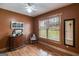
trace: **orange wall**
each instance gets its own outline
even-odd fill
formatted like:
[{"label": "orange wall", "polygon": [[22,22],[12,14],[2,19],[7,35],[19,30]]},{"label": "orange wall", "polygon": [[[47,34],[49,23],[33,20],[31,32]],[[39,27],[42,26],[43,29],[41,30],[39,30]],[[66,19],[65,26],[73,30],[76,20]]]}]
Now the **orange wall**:
[{"label": "orange wall", "polygon": [[32,17],[31,17],[17,13],[9,11],[2,9],[0,9],[0,49],[7,47],[6,46],[7,40],[7,36],[10,35],[12,30],[10,28],[10,22],[14,20],[14,21],[23,22],[24,22],[24,35],[26,36],[26,40],[31,32],[32,34],[33,29],[32,31],[32,24],[33,26],[32,21]]},{"label": "orange wall", "polygon": [[[55,41],[52,42],[48,40],[46,40],[43,38],[39,38],[39,39],[40,41],[45,42],[49,44],[54,45],[58,47],[66,49],[72,51],[79,53],[79,4],[71,4],[71,5],[58,9],[44,14],[40,15],[36,17],[34,17],[34,26],[33,30],[34,28],[34,33],[36,33],[38,37],[39,37],[38,33],[39,31],[38,26],[38,22],[40,19],[41,18],[48,17],[46,16],[54,15],[60,13],[62,13],[61,18],[61,26],[60,35],[61,33],[60,37],[61,39],[60,40],[60,44],[58,43],[53,42]],[[73,19],[71,18],[75,18],[75,39],[76,47],[69,47],[67,48],[64,44],[64,19]],[[53,8],[53,7],[52,6],[52,8]]]}]

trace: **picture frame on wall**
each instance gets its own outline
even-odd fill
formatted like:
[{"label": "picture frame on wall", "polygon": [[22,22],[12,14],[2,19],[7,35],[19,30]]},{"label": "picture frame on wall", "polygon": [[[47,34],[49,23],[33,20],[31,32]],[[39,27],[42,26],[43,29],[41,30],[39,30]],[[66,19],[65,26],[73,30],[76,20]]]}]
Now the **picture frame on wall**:
[{"label": "picture frame on wall", "polygon": [[23,35],[24,25],[24,23],[22,22],[11,21],[10,23],[10,27],[12,30],[11,35],[12,33],[13,38],[14,37],[18,36]]},{"label": "picture frame on wall", "polygon": [[72,19],[65,19],[64,22],[64,45],[75,47],[75,19],[74,18]]}]

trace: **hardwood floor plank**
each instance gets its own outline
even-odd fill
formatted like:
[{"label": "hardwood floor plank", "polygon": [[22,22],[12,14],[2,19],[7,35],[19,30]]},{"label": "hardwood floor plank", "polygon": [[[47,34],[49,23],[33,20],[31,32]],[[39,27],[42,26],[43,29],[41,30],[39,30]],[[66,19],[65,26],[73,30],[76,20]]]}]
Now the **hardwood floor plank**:
[{"label": "hardwood floor plank", "polygon": [[25,47],[18,49],[14,51],[7,52],[5,53],[9,55],[7,56],[61,56],[68,55],[60,52],[59,54],[59,51],[55,49],[52,49],[52,52],[50,49],[46,49],[46,48],[39,44],[35,44],[33,45],[26,45]]}]

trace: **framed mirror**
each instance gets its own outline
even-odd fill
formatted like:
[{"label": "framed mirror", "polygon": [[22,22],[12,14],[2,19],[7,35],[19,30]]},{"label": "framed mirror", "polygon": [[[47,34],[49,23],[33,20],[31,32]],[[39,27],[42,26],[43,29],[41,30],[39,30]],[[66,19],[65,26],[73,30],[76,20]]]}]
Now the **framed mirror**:
[{"label": "framed mirror", "polygon": [[64,22],[64,43],[65,45],[75,47],[75,19],[65,19]]}]

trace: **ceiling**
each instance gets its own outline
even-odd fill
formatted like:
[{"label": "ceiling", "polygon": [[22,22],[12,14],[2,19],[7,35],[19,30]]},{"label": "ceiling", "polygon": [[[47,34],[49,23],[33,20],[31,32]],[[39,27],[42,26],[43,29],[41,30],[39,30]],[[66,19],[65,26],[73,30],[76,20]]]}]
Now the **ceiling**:
[{"label": "ceiling", "polygon": [[39,15],[50,11],[53,10],[66,6],[72,4],[70,3],[32,3],[30,4],[35,5],[35,7],[37,10],[30,13],[27,12],[25,8],[25,3],[0,3],[0,8],[1,8],[15,12],[19,13],[30,16],[34,17]]}]

